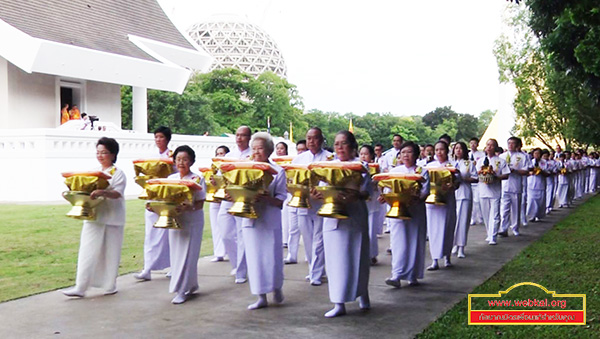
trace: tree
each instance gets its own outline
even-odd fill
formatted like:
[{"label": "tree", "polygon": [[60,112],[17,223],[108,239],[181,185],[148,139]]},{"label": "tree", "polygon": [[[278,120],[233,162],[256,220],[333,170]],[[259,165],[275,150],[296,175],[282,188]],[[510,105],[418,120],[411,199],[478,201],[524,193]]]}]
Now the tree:
[{"label": "tree", "polygon": [[452,110],[451,106],[445,106],[443,107],[437,107],[435,110],[428,113],[424,116],[422,120],[424,124],[428,126],[432,129],[434,129],[440,124],[447,120],[457,120],[458,114],[453,110]]}]

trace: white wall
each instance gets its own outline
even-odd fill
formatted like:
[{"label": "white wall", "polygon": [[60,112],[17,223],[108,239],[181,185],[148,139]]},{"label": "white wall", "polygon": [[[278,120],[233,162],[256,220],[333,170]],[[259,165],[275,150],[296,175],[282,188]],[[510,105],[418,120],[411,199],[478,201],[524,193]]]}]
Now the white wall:
[{"label": "white wall", "polygon": [[85,94],[86,96],[85,101],[86,101],[85,112],[91,115],[98,116],[102,122],[113,122],[116,126],[121,127],[121,87],[120,85],[97,82],[87,80]]},{"label": "white wall", "polygon": [[0,57],[0,128],[6,128],[8,116],[8,63],[5,58]]},{"label": "white wall", "polygon": [[8,105],[8,112],[5,112],[3,124],[0,128],[8,128],[12,129],[27,128],[42,128],[55,127],[59,125],[60,104],[56,94],[56,80],[55,76],[35,73],[29,74],[21,70],[10,63],[7,63],[8,83],[7,99]]},{"label": "white wall", "polygon": [[[153,134],[137,133],[128,131],[110,132],[88,131],[75,131],[55,129],[40,129],[0,130],[0,172],[0,202],[43,202],[62,201],[61,193],[67,189],[60,173],[67,171],[90,170],[99,166],[95,157],[95,146],[98,139],[103,136],[113,137],[119,142],[120,150],[116,166],[125,171],[127,178],[126,196],[135,197],[141,192],[141,188],[134,182],[133,160],[153,156],[155,151]],[[198,167],[210,165],[215,149],[224,144],[231,148],[235,145],[234,137],[191,136],[174,135],[169,146],[173,149],[186,143],[196,151],[196,162],[192,168],[196,173]]]}]

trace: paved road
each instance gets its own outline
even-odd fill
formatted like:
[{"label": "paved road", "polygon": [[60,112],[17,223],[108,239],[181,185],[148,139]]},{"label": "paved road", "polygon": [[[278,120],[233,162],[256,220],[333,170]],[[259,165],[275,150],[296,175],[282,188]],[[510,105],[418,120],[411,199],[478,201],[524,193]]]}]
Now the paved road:
[{"label": "paved road", "polygon": [[383,283],[390,272],[390,257],[384,253],[390,239],[386,235],[380,241],[380,263],[372,268],[369,288],[372,306],[370,311],[360,311],[356,302],[347,304],[347,316],[326,320],[322,315],[333,306],[329,302],[326,283],[316,288],[303,281],[308,269],[305,263],[286,266],[284,287],[285,301],[282,305],[272,305],[265,309],[249,311],[245,307],[254,301],[247,284],[236,285],[229,274],[230,266],[227,262],[211,263],[208,258],[201,258],[199,263],[200,289],[195,298],[181,305],[171,305],[172,295],[168,293],[168,279],[161,273],[155,273],[151,282],[138,282],[129,274],[118,278],[119,294],[104,297],[100,290],[92,290],[85,299],[72,299],[64,297],[58,290],[0,304],[0,338],[38,338],[42,337],[65,338],[163,338],[168,337],[199,338],[367,338],[371,336],[379,338],[410,338],[421,332],[425,327],[463,298],[476,286],[481,284],[524,248],[537,239],[573,209],[552,212],[544,222],[534,223],[523,229],[521,237],[500,238],[498,246],[490,246],[484,242],[485,234],[484,226],[479,225],[471,228],[465,259],[453,259],[454,267],[426,273],[421,286],[393,289]]}]

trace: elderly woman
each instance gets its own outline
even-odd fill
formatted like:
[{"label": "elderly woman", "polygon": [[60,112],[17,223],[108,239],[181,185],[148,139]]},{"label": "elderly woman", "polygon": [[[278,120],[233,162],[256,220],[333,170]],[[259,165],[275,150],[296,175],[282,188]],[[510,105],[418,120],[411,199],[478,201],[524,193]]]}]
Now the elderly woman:
[{"label": "elderly woman", "polygon": [[283,299],[282,287],[283,283],[283,255],[281,221],[281,210],[283,202],[287,196],[285,172],[282,168],[270,162],[269,157],[275,148],[271,137],[268,133],[260,132],[253,135],[250,144],[254,161],[269,163],[277,172],[269,186],[267,191],[257,196],[255,208],[258,215],[257,219],[242,218],[242,230],[244,238],[249,281],[251,293],[258,296],[258,301],[248,306],[249,310],[267,307],[267,293],[273,292],[273,298],[276,303],[281,303]]},{"label": "elderly woman", "polygon": [[109,186],[105,189],[94,190],[90,195],[91,200],[103,197],[107,200],[96,207],[97,220],[84,220],[81,236],[77,269],[76,285],[72,288],[62,292],[67,296],[72,297],[83,297],[89,287],[96,287],[104,289],[106,295],[117,293],[116,280],[118,273],[123,237],[123,230],[125,222],[125,202],[123,197],[126,184],[126,177],[123,171],[114,166],[119,150],[119,145],[115,139],[103,137],[96,144],[96,157],[100,165],[100,170],[110,175]]},{"label": "elderly woman", "polygon": [[[213,245],[213,253],[214,257],[210,262],[219,262],[224,261],[225,253],[226,255],[225,247],[220,229],[218,222],[218,214],[220,209],[221,203],[220,201],[214,201],[209,204],[209,215],[211,226]],[[215,151],[215,157],[223,157],[230,152],[229,148],[224,145],[220,145]]]},{"label": "elderly woman", "polygon": [[[443,205],[426,204],[427,220],[427,224],[430,252],[432,259],[432,264],[426,269],[431,270],[435,270],[439,269],[438,260],[445,257],[445,267],[452,267],[450,256],[452,248],[456,224],[456,208],[455,191],[454,187],[448,187],[444,197],[447,204]],[[434,144],[435,153],[437,160],[428,163],[426,167],[431,168],[435,168],[453,166],[448,157],[449,149],[448,145],[443,139]]]},{"label": "elderly woman", "polygon": [[[340,193],[340,198],[346,202],[346,209],[349,215],[349,219],[324,218],[323,227],[323,239],[325,254],[325,263],[327,268],[329,293],[330,301],[335,305],[333,309],[325,313],[325,317],[330,318],[346,314],[345,303],[355,301],[358,297],[360,309],[370,309],[370,302],[368,292],[368,285],[370,264],[368,210],[365,201],[370,196],[371,184],[370,176],[364,172],[362,183],[358,190],[349,190],[344,193]],[[356,157],[358,145],[353,134],[348,131],[340,131],[335,135],[334,146],[338,161],[360,161]],[[317,198],[323,197],[313,190],[312,194]]]},{"label": "elderly woman", "polygon": [[[165,229],[152,227],[159,218],[159,215],[146,209],[145,214],[145,228],[144,251],[144,268],[140,273],[134,274],[134,278],[141,280],[151,280],[151,271],[165,269],[170,266],[168,231]],[[170,159],[172,155],[172,151],[168,147],[172,134],[170,128],[163,126],[159,126],[154,132],[154,138],[158,153],[153,156],[163,159]]]},{"label": "elderly woman", "polygon": [[[423,176],[421,189],[417,198],[408,208],[411,218],[407,220],[397,219],[390,218],[390,241],[392,252],[392,265],[391,276],[384,281],[387,285],[399,288],[401,287],[401,280],[407,280],[410,285],[418,285],[418,279],[422,279],[424,274],[426,239],[427,226],[425,206],[425,200],[429,194],[430,190],[430,185],[428,171],[423,167],[416,165],[420,150],[418,145],[410,141],[402,144],[398,155],[398,166],[389,171],[390,173],[417,174]],[[385,201],[380,196],[379,200],[382,204]]]},{"label": "elderly woman", "polygon": [[171,174],[168,178],[173,179],[191,180],[199,183],[202,189],[194,192],[193,202],[179,205],[176,211],[180,212],[179,221],[182,229],[169,229],[169,242],[171,262],[171,278],[169,288],[169,293],[177,293],[171,302],[175,304],[182,304],[198,289],[198,278],[197,265],[201,246],[204,223],[204,215],[203,206],[205,199],[206,186],[203,177],[191,172],[190,168],[195,163],[195,152],[186,144],[176,149],[173,155],[178,173]]},{"label": "elderly woman", "polygon": [[464,249],[467,243],[467,239],[473,207],[473,194],[471,184],[478,181],[477,172],[475,166],[475,161],[469,160],[467,145],[463,142],[459,142],[454,145],[455,165],[461,175],[461,181],[455,192],[456,206],[456,227],[454,235],[454,244],[453,253],[457,253],[457,258],[465,258]]}]

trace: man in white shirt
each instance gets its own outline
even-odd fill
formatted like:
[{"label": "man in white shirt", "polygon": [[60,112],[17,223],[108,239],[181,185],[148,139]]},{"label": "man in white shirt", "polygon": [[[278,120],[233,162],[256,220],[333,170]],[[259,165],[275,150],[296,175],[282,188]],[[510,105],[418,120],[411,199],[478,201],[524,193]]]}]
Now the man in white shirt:
[{"label": "man in white shirt", "polygon": [[508,229],[510,228],[515,236],[519,236],[521,199],[522,199],[522,177],[527,175],[530,165],[526,157],[522,153],[517,151],[522,142],[519,138],[513,136],[509,138],[507,142],[509,150],[498,156],[507,163],[506,164],[510,170],[510,173],[507,180],[502,181],[501,216],[501,223],[498,235],[504,237],[508,236]]},{"label": "man in white shirt", "polygon": [[[479,196],[478,183],[472,183],[471,185],[473,196],[473,207],[471,219],[471,225],[479,224],[483,222],[482,214],[479,201]],[[474,163],[475,163],[485,156],[484,152],[478,150],[479,139],[475,137],[470,139],[469,144],[470,149],[469,156],[469,160]]]},{"label": "man in white shirt", "polygon": [[396,165],[397,157],[398,153],[403,142],[403,137],[398,134],[394,134],[392,141],[393,147],[385,152],[383,154],[384,161],[382,161],[384,168],[380,168],[382,172],[387,172]]},{"label": "man in white shirt", "polygon": [[[217,220],[221,229],[223,242],[225,246],[226,252],[229,257],[235,276],[235,282],[239,284],[247,282],[246,276],[247,270],[245,256],[244,245],[242,235],[242,218],[232,216],[227,212],[234,203],[230,201],[222,201]],[[236,146],[224,157],[242,160],[248,159],[251,154],[251,149],[249,145],[251,134],[250,128],[246,126],[240,126],[236,132]]]},{"label": "man in white shirt", "polygon": [[[323,218],[317,215],[317,211],[321,207],[322,202],[311,197],[310,202],[311,208],[298,208],[294,210],[290,210],[290,213],[297,213],[298,223],[304,242],[306,254],[309,262],[309,274],[307,278],[313,286],[318,286],[322,284],[321,279],[324,273],[325,266],[323,240]],[[322,148],[324,138],[321,129],[317,127],[310,128],[306,135],[306,143],[308,151],[296,156],[292,162],[294,164],[308,164],[316,162],[333,160],[333,154]],[[295,250],[290,248],[289,251]]]}]

